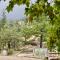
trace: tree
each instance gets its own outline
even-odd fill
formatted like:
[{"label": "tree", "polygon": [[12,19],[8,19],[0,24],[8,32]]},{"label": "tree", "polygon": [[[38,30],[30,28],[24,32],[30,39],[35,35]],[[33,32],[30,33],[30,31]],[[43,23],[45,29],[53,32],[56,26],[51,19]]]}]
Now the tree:
[{"label": "tree", "polygon": [[[59,38],[60,34],[59,34],[60,32],[59,32],[60,31],[60,24],[59,23],[60,20],[59,20],[59,16],[60,16],[60,0],[53,0],[53,2],[55,4],[51,5],[51,3],[50,2],[48,2],[48,0],[38,0],[34,4],[30,5],[30,0],[18,0],[18,1],[17,0],[12,0],[9,2],[9,6],[7,6],[7,10],[8,12],[13,9],[13,7],[15,4],[21,5],[21,4],[26,4],[25,13],[28,16],[29,16],[29,21],[31,21],[34,20],[35,17],[37,17],[37,18],[40,17],[41,15],[45,14],[45,16],[48,16],[49,18],[48,19],[50,19],[50,23],[49,24],[51,26],[50,30],[47,31],[47,32],[50,31],[50,34],[49,34],[49,40],[48,41],[50,42],[50,45],[51,45],[52,41],[54,41],[55,40],[55,38],[57,39],[56,41],[57,41],[58,44],[56,45],[58,47],[58,50],[60,51],[59,49],[60,49],[59,46],[60,44],[59,45],[60,37]],[[53,45],[56,44],[55,42]],[[51,40],[51,43],[50,40]],[[33,12],[35,12],[33,13]],[[52,35],[54,35],[52,36]],[[56,37],[56,36],[58,36]],[[57,24],[58,24],[58,25]],[[55,28],[56,27],[56,28]],[[53,30],[54,30],[54,31]],[[52,31],[53,31],[53,32]],[[50,47],[50,46],[49,47]]]},{"label": "tree", "polygon": [[1,49],[5,49],[3,48],[7,46],[7,49],[12,49],[10,48],[16,49],[14,48],[18,49],[19,44],[21,40],[20,39],[20,33],[16,31],[18,31],[18,30],[16,26],[17,25],[12,24],[14,25],[12,27],[11,24],[5,24],[3,28],[1,29],[0,34],[0,42],[1,46],[0,44],[1,48]]},{"label": "tree", "polygon": [[1,21],[0,22],[0,29],[1,31],[1,27],[2,29],[7,22],[6,19],[5,11],[3,9],[2,17],[3,17]]},{"label": "tree", "polygon": [[[47,16],[46,18],[43,14],[43,16],[40,16],[38,22],[37,19],[34,21],[33,20],[31,24],[29,24],[29,23],[24,25],[24,27],[23,25],[21,32],[22,30],[22,36],[23,36],[27,39],[28,38],[32,35],[36,36],[37,38],[38,36],[42,39],[39,40],[42,41],[44,41],[44,37],[45,39],[44,34],[46,33],[46,29],[45,28],[47,25],[46,21],[47,22],[48,22],[47,19],[48,21]],[[39,36],[41,35],[43,35],[43,37]],[[42,42],[41,43],[40,45],[42,45]],[[41,31],[42,30],[44,31]]]}]

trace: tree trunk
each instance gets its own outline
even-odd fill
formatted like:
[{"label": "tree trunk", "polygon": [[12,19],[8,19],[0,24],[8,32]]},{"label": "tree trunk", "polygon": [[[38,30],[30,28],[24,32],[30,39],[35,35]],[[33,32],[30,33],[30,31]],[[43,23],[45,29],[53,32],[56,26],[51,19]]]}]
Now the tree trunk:
[{"label": "tree trunk", "polygon": [[40,48],[42,48],[42,44],[43,36],[41,33],[40,40]]},{"label": "tree trunk", "polygon": [[8,42],[8,49],[10,49],[10,42]]},{"label": "tree trunk", "polygon": [[26,36],[25,38],[25,46],[26,44]]}]

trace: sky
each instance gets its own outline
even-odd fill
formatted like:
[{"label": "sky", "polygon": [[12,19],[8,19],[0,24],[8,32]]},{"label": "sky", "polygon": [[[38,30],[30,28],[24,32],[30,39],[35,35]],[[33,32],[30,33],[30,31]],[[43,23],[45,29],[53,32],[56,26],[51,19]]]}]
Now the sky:
[{"label": "sky", "polygon": [[[25,5],[20,5],[22,6],[15,5],[13,9],[14,10],[8,13],[6,10],[6,14],[7,20],[16,20],[23,19],[25,17],[24,12],[25,12],[24,8],[25,10]],[[5,2],[2,0],[0,3],[0,20],[2,18],[2,14],[4,10],[5,10],[9,3],[9,0],[6,0]],[[33,3],[37,0],[31,0],[31,3]],[[49,1],[50,1],[51,0],[49,0]]]},{"label": "sky", "polygon": [[[10,19],[14,20],[17,19],[21,19],[26,16],[24,16],[25,9],[24,11],[25,7],[26,6],[20,5],[22,6],[15,5],[13,9],[14,10],[8,13],[6,10],[6,15],[7,19],[12,20]],[[5,1],[7,2],[1,1],[0,4],[0,18],[2,18],[2,16],[3,10],[4,12],[9,2],[9,0]]]},{"label": "sky", "polygon": [[[8,13],[6,10],[6,14],[7,20],[16,20],[23,19],[25,17],[24,12],[25,12],[24,8],[25,10],[25,5],[20,5],[22,6],[15,5],[13,9],[14,10]],[[0,20],[2,17],[3,10],[4,12],[9,3],[9,0],[6,0],[5,2],[2,0],[0,3]],[[35,3],[33,2],[37,0],[32,0],[32,3]]]}]

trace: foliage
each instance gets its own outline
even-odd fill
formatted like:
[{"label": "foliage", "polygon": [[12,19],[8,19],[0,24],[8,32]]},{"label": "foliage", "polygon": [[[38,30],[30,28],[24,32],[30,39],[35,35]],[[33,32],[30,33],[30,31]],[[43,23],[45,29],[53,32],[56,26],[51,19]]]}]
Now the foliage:
[{"label": "foliage", "polygon": [[16,46],[18,49],[19,44],[18,46],[20,38],[20,34],[17,32],[17,28],[14,26],[10,27],[10,25],[9,24],[5,24],[4,26],[5,27],[1,29],[0,34],[0,45],[1,47],[0,48],[3,49],[6,47],[6,48],[11,49],[9,48],[14,48],[15,50]]},{"label": "foliage", "polygon": [[[60,42],[60,23],[59,22],[60,22],[60,0],[53,0],[53,2],[52,3],[51,2],[48,2],[48,0],[37,0],[34,4],[30,5],[30,0],[18,0],[18,1],[17,0],[12,0],[9,2],[9,6],[7,6],[7,10],[8,12],[11,11],[16,3],[17,5],[25,4],[26,5],[26,8],[25,8],[25,13],[29,18],[28,20],[29,20],[29,22],[32,22],[34,20],[34,18],[37,18],[38,21],[40,16],[42,16],[44,14],[46,17],[48,16],[48,22],[49,24],[46,25],[46,31],[47,33],[46,33],[47,39],[49,40],[47,42],[49,42],[48,46],[50,48],[50,51],[52,48],[55,47],[55,44],[58,47],[58,51],[60,51],[60,43],[59,42]],[[44,24],[43,26],[42,25],[40,26],[40,24],[35,26],[33,25],[34,27],[33,27],[33,30],[32,30],[32,28],[27,28],[27,26],[24,27],[24,28],[22,29],[23,32],[22,32],[23,34],[21,34],[25,36],[27,35],[28,36],[28,35],[35,34],[35,33],[40,33],[39,29],[40,30],[41,26],[42,26],[42,28],[45,28],[43,26],[45,26]],[[52,5],[52,3],[55,3]],[[45,21],[44,22],[45,23]],[[47,21],[46,22],[47,23]],[[43,19],[42,19],[43,20]],[[42,21],[41,22],[42,22]],[[43,23],[42,23],[43,24]],[[34,30],[34,31],[33,30]],[[32,31],[33,31],[33,32]],[[36,32],[37,31],[37,32]],[[30,33],[31,32],[31,33]]]}]

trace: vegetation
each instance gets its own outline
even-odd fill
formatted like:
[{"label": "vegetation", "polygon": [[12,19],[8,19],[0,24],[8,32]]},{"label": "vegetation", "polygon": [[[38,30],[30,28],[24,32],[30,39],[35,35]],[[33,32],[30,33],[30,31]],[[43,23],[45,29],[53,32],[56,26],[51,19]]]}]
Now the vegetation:
[{"label": "vegetation", "polygon": [[[15,0],[11,0],[9,3],[9,7],[8,5],[7,8],[6,8],[8,12],[12,11],[15,4],[19,5],[24,4],[26,5],[25,12],[26,16],[28,16],[28,19],[31,24],[27,24],[29,25],[25,24],[22,26],[18,25],[14,24],[16,25],[13,24],[13,27],[8,26],[10,25],[4,24],[4,27],[1,28],[0,37],[2,38],[0,40],[2,41],[3,39],[5,45],[5,42],[14,41],[12,40],[17,41],[18,41],[20,36],[24,36],[25,37],[25,41],[26,43],[26,39],[32,35],[34,35],[38,36],[42,34],[44,35],[44,41],[45,39],[48,44],[48,47],[51,52],[54,48],[57,48],[58,51],[60,51],[60,42],[59,44],[60,40],[60,22],[59,24],[60,20],[60,0],[53,0],[52,4],[51,2],[48,2],[48,0],[37,0],[34,4],[30,5],[30,0],[17,0],[19,1]],[[43,37],[41,35],[41,41]],[[17,26],[19,27],[16,27]]]}]

